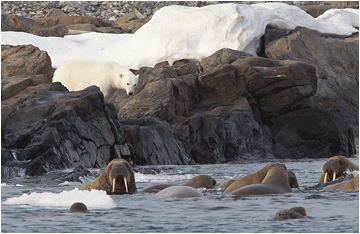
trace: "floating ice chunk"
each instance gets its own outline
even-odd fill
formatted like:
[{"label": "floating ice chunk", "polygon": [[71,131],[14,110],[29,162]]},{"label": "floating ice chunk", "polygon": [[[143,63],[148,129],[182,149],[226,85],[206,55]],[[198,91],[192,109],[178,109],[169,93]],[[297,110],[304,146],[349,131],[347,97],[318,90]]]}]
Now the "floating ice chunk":
[{"label": "floating ice chunk", "polygon": [[34,192],[30,194],[24,194],[19,197],[8,198],[3,204],[14,205],[24,205],[37,206],[49,208],[61,208],[68,209],[73,203],[77,202],[81,202],[85,204],[89,209],[110,209],[116,207],[116,204],[110,196],[106,194],[106,191],[93,190],[91,191],[79,191],[76,187],[76,189],[69,191],[64,191],[60,193],[56,193],[48,192],[40,193]]}]

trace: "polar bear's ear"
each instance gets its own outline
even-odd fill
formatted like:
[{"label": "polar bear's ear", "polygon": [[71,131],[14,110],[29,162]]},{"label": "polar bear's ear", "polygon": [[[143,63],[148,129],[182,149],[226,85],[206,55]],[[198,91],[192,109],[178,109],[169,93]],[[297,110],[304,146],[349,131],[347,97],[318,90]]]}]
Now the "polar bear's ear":
[{"label": "polar bear's ear", "polygon": [[123,78],[123,74],[118,75],[121,77],[119,78]]}]

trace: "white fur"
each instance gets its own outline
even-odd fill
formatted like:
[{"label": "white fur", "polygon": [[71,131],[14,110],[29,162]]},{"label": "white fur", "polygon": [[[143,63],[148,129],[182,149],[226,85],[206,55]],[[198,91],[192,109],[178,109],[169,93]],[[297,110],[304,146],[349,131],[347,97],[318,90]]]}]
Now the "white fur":
[{"label": "white fur", "polygon": [[74,59],[67,61],[61,65],[59,67],[55,72],[53,78],[53,82],[60,82],[71,91],[76,91],[81,90],[92,85],[95,85],[99,87],[104,96],[105,101],[110,101],[115,96],[119,89],[125,89],[128,96],[129,95],[133,95],[135,87],[138,81],[138,77],[128,70],[124,68],[115,62],[98,62],[81,59]]}]

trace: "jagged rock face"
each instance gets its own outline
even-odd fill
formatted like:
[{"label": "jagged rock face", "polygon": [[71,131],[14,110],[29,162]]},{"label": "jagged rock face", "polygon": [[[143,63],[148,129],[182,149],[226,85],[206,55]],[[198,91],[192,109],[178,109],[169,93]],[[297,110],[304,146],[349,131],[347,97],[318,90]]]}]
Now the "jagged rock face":
[{"label": "jagged rock face", "polygon": [[98,87],[92,86],[79,92],[69,92],[58,83],[54,83],[49,90],[40,90],[19,101],[16,105],[2,112],[2,149],[5,157],[11,157],[10,153],[14,156],[12,161],[5,160],[5,166],[9,166],[13,163],[26,168],[26,175],[38,175],[50,170],[61,169],[83,165],[86,167],[102,167],[113,158],[121,157],[121,153],[128,151],[127,148],[131,147],[126,141],[125,137],[118,129],[113,119],[116,116],[112,115],[109,106],[104,102],[103,96]]},{"label": "jagged rock face", "polygon": [[187,165],[194,162],[190,158],[190,150],[187,143],[177,131],[171,127],[169,123],[153,117],[147,117],[149,118],[122,120],[120,122],[120,129],[124,131],[129,141],[133,147],[135,157],[133,160],[136,165]]},{"label": "jagged rock face", "polygon": [[356,134],[358,134],[359,98],[359,45],[358,34],[348,38],[339,38],[326,36],[326,37],[315,31],[302,28],[289,33],[278,39],[265,44],[265,52],[267,57],[274,59],[281,60],[286,59],[302,61],[315,67],[317,78],[317,87],[316,94],[302,103],[300,108],[313,107],[330,110],[334,114],[336,118],[343,119],[345,123],[351,125]]},{"label": "jagged rock face", "polygon": [[[299,111],[299,107],[309,102],[310,98],[316,94],[318,81],[315,67],[304,62],[288,60],[277,60],[251,56],[245,53],[223,48],[199,63],[192,60],[184,60],[172,66],[162,63],[153,68],[141,68],[138,72],[140,76],[136,95],[132,97],[126,97],[120,94],[114,101],[119,117],[128,119],[155,116],[170,123],[187,141],[190,147],[192,159],[198,163],[221,163],[241,158],[266,158],[277,157],[281,158],[328,157],[337,152],[341,152],[347,155],[351,155],[355,152],[353,135],[344,121],[337,119],[331,111],[319,108],[309,108]],[[291,120],[298,119],[298,124]]]}]

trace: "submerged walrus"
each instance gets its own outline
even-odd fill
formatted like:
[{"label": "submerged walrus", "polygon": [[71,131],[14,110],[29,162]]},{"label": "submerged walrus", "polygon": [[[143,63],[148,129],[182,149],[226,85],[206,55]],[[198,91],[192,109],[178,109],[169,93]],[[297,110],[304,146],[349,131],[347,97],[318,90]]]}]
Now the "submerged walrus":
[{"label": "submerged walrus", "polygon": [[88,211],[86,205],[80,202],[75,202],[77,203],[73,203],[70,208],[69,211],[71,213],[87,213]]},{"label": "submerged walrus", "polygon": [[353,171],[357,171],[359,170],[359,166],[358,166],[345,157],[340,155],[336,156],[334,156],[328,159],[328,160],[323,166],[322,170],[322,174],[319,180],[318,184],[328,183],[333,181],[337,178],[344,176],[345,174],[344,172],[347,170]]},{"label": "submerged walrus", "polygon": [[287,210],[282,210],[276,213],[276,215],[271,219],[274,221],[280,221],[289,219],[306,218],[307,214],[305,208],[301,207],[294,207]]},{"label": "submerged walrus", "polygon": [[196,189],[195,189],[192,187],[181,185],[183,186],[172,186],[164,189],[155,194],[155,195],[159,196],[170,197],[183,198],[198,197],[202,197],[204,196],[201,192]]},{"label": "submerged walrus", "polygon": [[[209,176],[207,175],[199,175],[189,180],[182,185],[191,187],[195,189],[200,188],[212,188],[216,185],[216,181]],[[149,186],[141,190],[140,192],[151,193],[155,193],[160,191],[164,189],[173,186],[177,186],[173,184],[157,184],[155,185]]]},{"label": "submerged walrus", "polygon": [[352,192],[356,190],[359,190],[359,175],[357,175],[357,176],[349,180],[345,181],[335,184],[326,186],[323,190],[327,191],[332,190],[339,190]]},{"label": "submerged walrus", "polygon": [[286,169],[286,168],[283,164],[275,163],[271,163],[254,173],[241,178],[233,182],[225,189],[224,193],[227,194],[233,192],[233,191],[246,186],[253,184],[259,184],[263,183],[264,180],[268,173],[271,168],[277,165],[281,165],[284,167],[287,172],[288,183],[287,183],[290,187],[291,188],[299,188],[298,184],[297,179],[294,173]]},{"label": "submerged walrus", "polygon": [[103,190],[107,192],[107,194],[127,194],[127,193],[131,194],[137,192],[135,181],[134,174],[132,169],[130,165],[126,160],[122,159],[113,159],[95,181],[90,182],[83,185],[78,190],[90,190],[94,189],[99,190]]},{"label": "submerged walrus", "polygon": [[[232,195],[244,196],[253,195],[273,194],[277,194],[290,193],[291,189],[289,181],[289,175],[288,171],[284,165],[279,163],[273,163],[268,165],[259,171],[258,175],[252,179],[253,184],[247,185],[239,188],[230,192],[228,190],[235,182],[226,189],[224,193],[228,193]],[[259,181],[262,177],[265,172],[266,174],[263,180],[259,183],[254,183]]]}]

